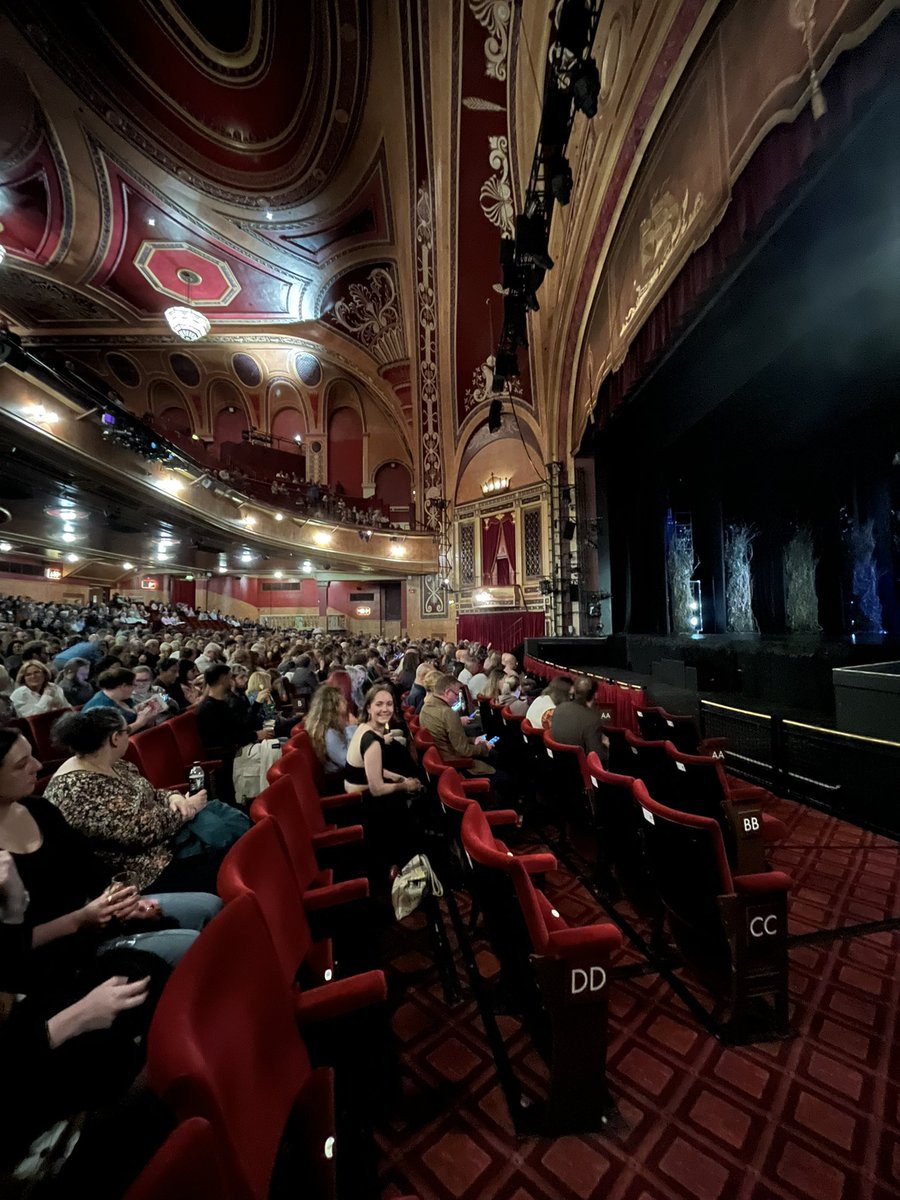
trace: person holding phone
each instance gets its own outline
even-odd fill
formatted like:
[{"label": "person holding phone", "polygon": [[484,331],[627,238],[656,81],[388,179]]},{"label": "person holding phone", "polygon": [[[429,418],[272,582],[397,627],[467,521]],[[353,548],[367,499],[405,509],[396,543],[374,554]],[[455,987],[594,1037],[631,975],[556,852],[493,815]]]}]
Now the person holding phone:
[{"label": "person holding phone", "polygon": [[461,685],[455,677],[446,674],[438,676],[424,702],[420,717],[421,724],[433,737],[437,748],[442,757],[471,758],[476,760],[467,773],[471,775],[495,775],[495,768],[487,761],[493,749],[483,736],[471,740],[467,735],[459,713],[453,709],[460,697]]}]

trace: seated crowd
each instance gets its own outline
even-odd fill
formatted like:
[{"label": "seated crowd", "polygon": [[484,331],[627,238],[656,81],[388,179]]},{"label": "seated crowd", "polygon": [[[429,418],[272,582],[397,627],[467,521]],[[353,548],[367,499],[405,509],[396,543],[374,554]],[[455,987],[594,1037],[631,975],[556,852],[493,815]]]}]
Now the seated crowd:
[{"label": "seated crowd", "polygon": [[[18,1181],[24,1194],[49,1157],[62,1163],[63,1190],[86,1178],[96,1196],[105,1194],[97,1175],[99,1159],[110,1178],[132,1174],[165,1133],[168,1117],[141,1081],[144,1036],[167,974],[220,909],[216,874],[228,847],[250,827],[242,808],[264,789],[284,740],[301,721],[319,765],[323,793],[359,793],[366,808],[367,863],[376,901],[385,901],[394,872],[423,848],[417,798],[427,778],[402,711],[414,712],[442,755],[471,762],[467,775],[492,775],[491,787],[511,805],[519,800],[479,723],[478,699],[490,699],[588,750],[604,751],[587,684],[560,676],[547,687],[521,674],[515,655],[431,639],[390,641],[229,624],[197,637],[194,625],[158,626],[167,609],[122,601],[89,610],[0,598],[0,759],[0,1065],[23,1081],[15,1096],[6,1088],[6,1136],[0,1160],[0,1179]],[[131,738],[191,711],[217,800],[209,798],[203,766],[191,786],[155,787],[128,756]],[[51,738],[62,759],[42,777],[28,719],[58,712]],[[109,1129],[116,1130],[119,1163],[109,1163]],[[73,1115],[79,1114],[77,1143],[70,1143]]]}]

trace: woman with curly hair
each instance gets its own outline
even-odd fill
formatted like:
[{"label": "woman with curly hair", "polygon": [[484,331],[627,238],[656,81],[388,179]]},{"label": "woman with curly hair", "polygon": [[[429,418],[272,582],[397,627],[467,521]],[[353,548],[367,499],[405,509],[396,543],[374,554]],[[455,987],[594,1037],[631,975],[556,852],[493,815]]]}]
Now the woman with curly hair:
[{"label": "woman with curly hair", "polygon": [[304,726],[319,759],[323,764],[326,774],[337,774],[343,771],[346,764],[347,748],[356,728],[356,720],[350,712],[347,700],[342,690],[326,683],[318,687],[312,698]]}]

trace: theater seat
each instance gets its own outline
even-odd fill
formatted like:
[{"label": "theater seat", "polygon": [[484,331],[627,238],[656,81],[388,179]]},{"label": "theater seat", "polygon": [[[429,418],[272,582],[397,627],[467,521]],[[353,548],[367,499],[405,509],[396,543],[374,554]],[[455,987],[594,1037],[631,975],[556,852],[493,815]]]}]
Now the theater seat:
[{"label": "theater seat", "polygon": [[[299,802],[303,807],[309,824],[319,846],[327,844],[327,839],[319,837],[336,829],[334,822],[346,826],[352,822],[357,822],[362,810],[363,793],[342,793],[330,795],[322,795],[317,786],[309,762],[309,756],[306,750],[300,749],[282,755],[268,771],[267,780],[270,785],[285,777],[292,779]],[[356,830],[355,837],[362,838],[362,827],[356,823],[350,826]]]},{"label": "theater seat", "polygon": [[[420,726],[414,734],[414,744],[422,757],[430,747],[437,748],[432,734],[426,729]],[[446,765],[451,766],[458,770],[465,770],[471,768],[475,760],[469,757],[446,756],[437,751]]]},{"label": "theater seat", "polygon": [[335,1193],[335,1119],[332,1071],[313,1068],[297,1026],[295,994],[288,984],[255,897],[245,894],[228,903],[175,968],[157,1005],[148,1038],[147,1077],[151,1089],[172,1108],[179,1121],[199,1116],[210,1123],[218,1146],[230,1147],[237,1194],[261,1200],[267,1196],[285,1130],[290,1120],[298,1193],[315,1200],[332,1200]]},{"label": "theater seat", "polygon": [[509,869],[532,949],[531,961],[550,1028],[550,1086],[548,1114],[550,1130],[560,1132],[599,1129],[610,1106],[606,1072],[608,1000],[611,956],[622,944],[622,934],[614,924],[607,923],[571,928],[535,884],[530,873],[519,859],[513,859]]},{"label": "theater seat", "polygon": [[138,733],[129,739],[130,752],[136,756],[138,768],[156,789],[186,789],[188,769],[182,762],[177,744],[170,723],[166,722]]},{"label": "theater seat", "polygon": [[[671,936],[717,998],[716,1019],[722,1018],[721,1034],[736,1041],[787,1033],[788,1021],[787,897],[792,881],[782,872],[768,870],[743,874],[731,871],[719,823],[712,818],[676,811],[651,798],[644,784],[637,779],[632,785],[632,797],[642,819],[644,842],[651,874]],[[759,1020],[759,1001],[766,999],[771,1006]]]},{"label": "theater seat", "polygon": [[126,1193],[125,1200],[195,1200],[207,1196],[220,1200],[256,1200],[242,1185],[242,1178],[230,1162],[228,1147],[218,1143],[209,1122],[199,1117],[191,1117],[175,1128]]},{"label": "theater seat", "polygon": [[562,801],[562,813],[563,823],[567,821],[593,824],[594,812],[593,790],[584,750],[580,747],[561,743],[552,738],[549,730],[543,730],[543,742],[548,761],[547,767],[551,784],[547,791],[552,804]]},{"label": "theater seat", "polygon": [[222,766],[221,758],[209,755],[199,736],[196,713],[192,708],[166,722],[166,727],[170,729],[175,739],[178,748],[179,762],[187,769],[196,762],[200,763],[208,773]]}]

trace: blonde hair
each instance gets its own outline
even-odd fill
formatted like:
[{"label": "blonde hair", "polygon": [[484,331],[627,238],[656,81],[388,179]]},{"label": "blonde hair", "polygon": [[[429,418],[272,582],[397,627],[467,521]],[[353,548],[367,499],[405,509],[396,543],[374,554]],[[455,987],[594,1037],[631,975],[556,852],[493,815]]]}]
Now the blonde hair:
[{"label": "blonde hair", "polygon": [[257,693],[264,690],[271,690],[272,683],[269,673],[263,670],[255,670],[250,676],[248,682],[248,692]]},{"label": "blonde hair", "polygon": [[21,686],[25,684],[25,674],[30,670],[34,668],[40,669],[44,676],[44,681],[41,687],[41,692],[51,682],[52,676],[49,667],[45,664],[33,658],[22,663],[17,673],[15,682],[17,686]]},{"label": "blonde hair", "polygon": [[444,674],[439,668],[433,667],[426,673],[421,681],[421,684],[427,692],[432,692],[436,683],[440,680],[444,678]]},{"label": "blonde hair", "polygon": [[326,735],[329,730],[341,731],[344,727],[341,720],[340,712],[341,704],[346,702],[342,690],[326,683],[319,686],[313,694],[308,711],[302,726],[308,735],[318,758],[323,764],[327,761]]}]

